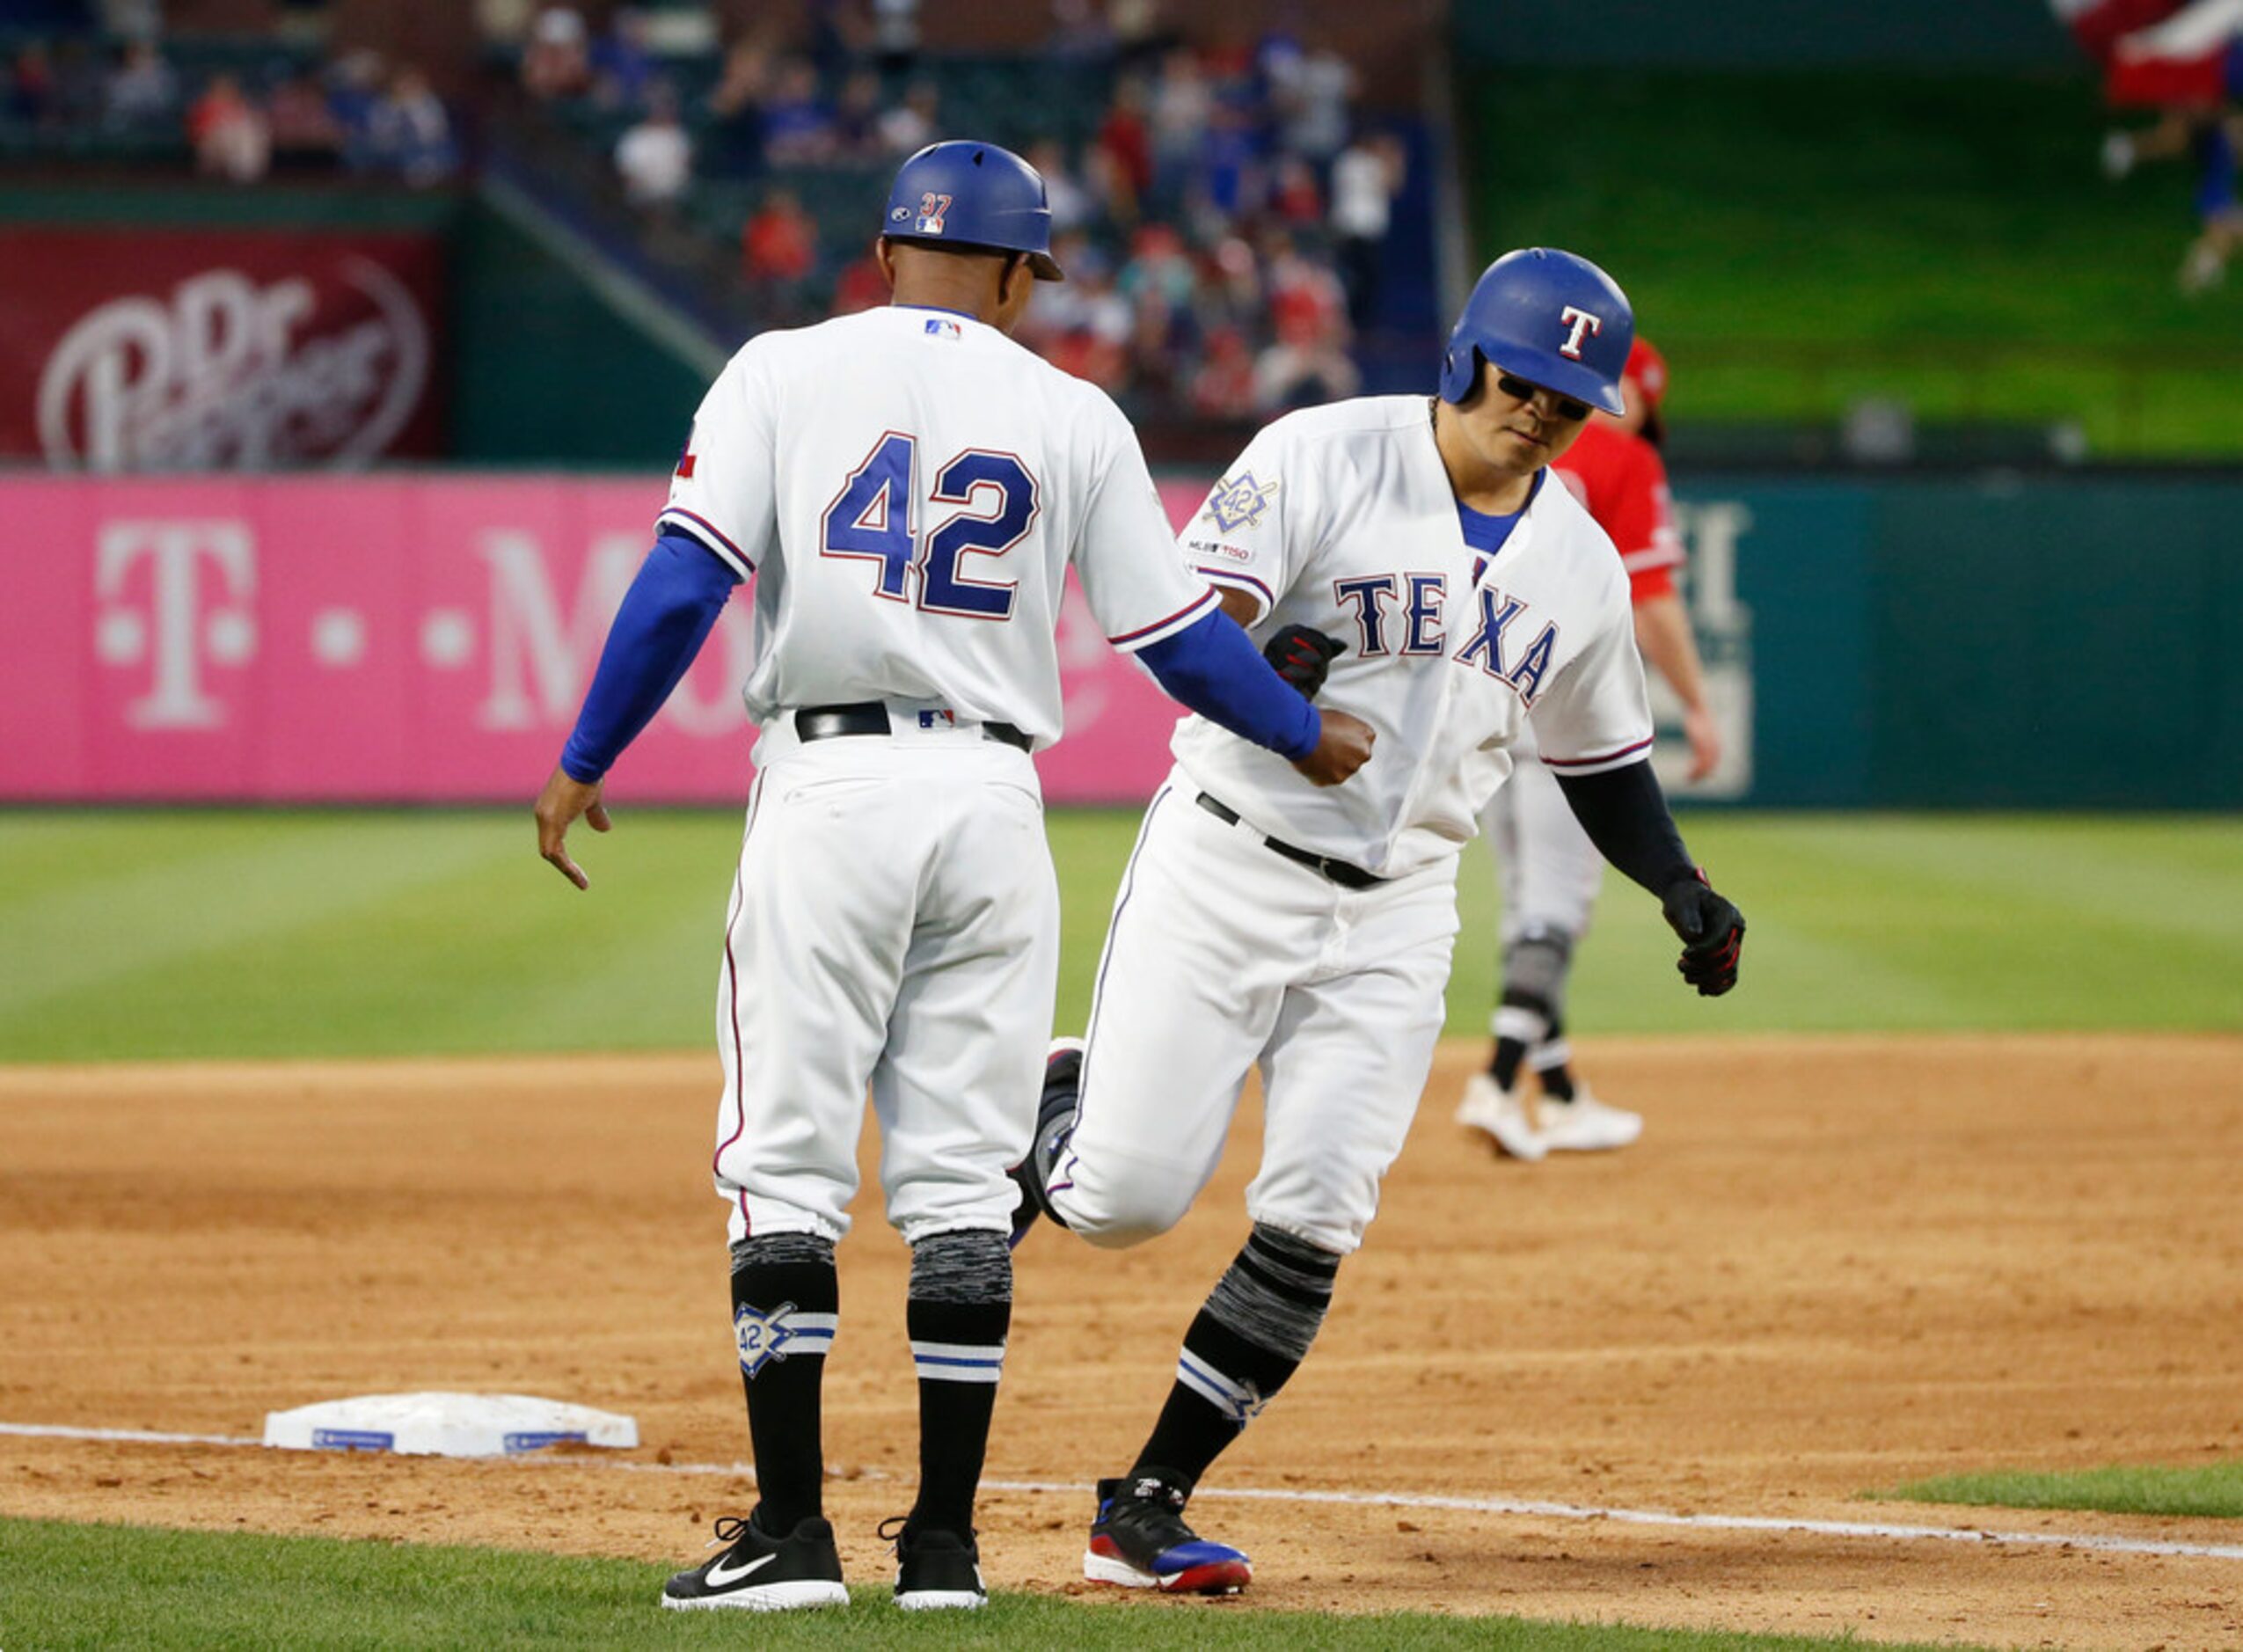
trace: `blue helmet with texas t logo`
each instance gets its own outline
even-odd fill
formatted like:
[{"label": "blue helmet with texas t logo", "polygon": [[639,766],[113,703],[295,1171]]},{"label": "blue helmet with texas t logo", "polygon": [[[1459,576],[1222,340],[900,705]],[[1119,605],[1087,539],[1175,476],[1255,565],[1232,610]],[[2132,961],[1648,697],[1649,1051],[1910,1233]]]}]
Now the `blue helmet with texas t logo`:
[{"label": "blue helmet with texas t logo", "polygon": [[1635,334],[1632,306],[1619,287],[1596,265],[1567,252],[1542,248],[1515,250],[1494,261],[1483,272],[1454,325],[1443,364],[1439,394],[1452,404],[1468,399],[1477,387],[1482,359],[1542,387],[1618,415],[1625,410],[1618,388]]}]

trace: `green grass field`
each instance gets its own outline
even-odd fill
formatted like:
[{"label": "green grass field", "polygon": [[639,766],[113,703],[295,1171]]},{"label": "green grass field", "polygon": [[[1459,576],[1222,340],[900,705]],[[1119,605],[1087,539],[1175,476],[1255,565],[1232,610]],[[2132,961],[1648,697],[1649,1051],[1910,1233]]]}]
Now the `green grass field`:
[{"label": "green grass field", "polygon": [[1149,1644],[1314,1652],[1331,1648],[1467,1648],[1505,1652],[1800,1652],[1859,1645],[1849,1641],[1640,1630],[1416,1614],[1349,1619],[1185,1603],[1168,1608],[1094,1608],[1043,1596],[999,1595],[975,1618],[896,1612],[879,1587],[857,1589],[848,1610],[742,1619],[741,1613],[666,1614],[653,1604],[668,1568],[482,1549],[0,1521],[0,1644],[12,1652],[60,1652],[63,1648],[228,1647],[233,1652],[296,1652],[303,1648],[813,1647],[1069,1647],[1081,1652],[1135,1652]]},{"label": "green grass field", "polygon": [[[624,811],[608,838],[581,829],[571,842],[595,883],[581,895],[537,858],[527,810],[507,813],[16,812],[0,824],[0,1061],[53,1061],[697,1048],[712,1040],[715,959],[740,822],[731,814]],[[1718,1004],[1697,1000],[1672,975],[1673,943],[1648,896],[1614,879],[1576,977],[1574,1020],[1577,1033],[2243,1027],[2243,833],[2225,818],[1701,815],[1685,820],[1688,839],[1750,921],[1743,986]],[[1063,1029],[1083,1025],[1108,907],[1135,831],[1134,815],[1083,812],[1051,817],[1064,902],[1065,951],[1056,1020]],[[1449,1005],[1453,1033],[1483,1028],[1494,981],[1496,903],[1491,858],[1472,846],[1460,882],[1465,919]]]},{"label": "green grass field", "polygon": [[1627,288],[1642,328],[1670,355],[1675,423],[1830,421],[1864,394],[1905,398],[1921,420],[2076,420],[2097,456],[2243,455],[2243,280],[2195,299],[2178,296],[2174,274],[2195,225],[2189,168],[2172,162],[2114,185],[2098,173],[2095,150],[2108,120],[2090,80],[1843,72],[1676,73],[1489,68],[1462,77],[1461,136],[1476,245],[1482,260],[1516,245],[1557,244],[1596,258]]},{"label": "green grass field", "polygon": [[[579,832],[574,846],[595,880],[581,896],[536,858],[527,810],[504,812],[15,812],[0,823],[0,1061],[207,1058],[704,1047],[710,1034],[716,939],[740,824],[731,813],[625,811],[612,837]],[[1640,892],[1612,887],[1576,985],[1580,1031],[2144,1027],[2243,1028],[2243,833],[2221,818],[1698,815],[1684,822],[1691,843],[1751,917],[1744,987],[1716,1005],[1691,998],[1671,976],[1672,941]],[[740,1641],[743,1625],[651,1611],[663,1568],[491,1551],[0,1522],[0,1647],[652,1646]],[[758,1644],[1125,1646],[1531,1648],[1567,1652],[1846,1647],[1853,1641],[1714,1635],[1420,1616],[1355,1619],[1216,1609],[1145,1614],[1044,1597],[1004,1596],[971,1624],[917,1622],[895,1612],[874,1587],[845,1615],[755,1624]],[[1060,1024],[1081,1024],[1113,890],[1136,829],[1129,813],[1070,813],[1050,820],[1066,908]],[[1496,904],[1491,860],[1477,845],[1467,852],[1451,1030],[1479,1031],[1493,985]],[[1894,1495],[2055,1507],[2160,1509],[2174,1493],[2006,1477],[1905,1487]],[[2235,1470],[2196,1473],[2175,1511],[2238,1513]]]},{"label": "green grass field", "polygon": [[2115,1466],[2081,1471],[2050,1473],[2009,1471],[1950,1475],[1914,1482],[1872,1496],[1915,1502],[2042,1509],[2092,1510],[2159,1516],[2243,1518],[2243,1463],[2234,1462],[2193,1466]]}]

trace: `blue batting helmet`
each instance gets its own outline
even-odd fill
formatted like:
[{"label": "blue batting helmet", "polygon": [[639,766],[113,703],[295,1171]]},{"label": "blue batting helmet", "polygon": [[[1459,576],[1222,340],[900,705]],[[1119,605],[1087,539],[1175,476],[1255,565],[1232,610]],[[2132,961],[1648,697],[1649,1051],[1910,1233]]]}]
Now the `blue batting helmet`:
[{"label": "blue batting helmet", "polygon": [[1019,156],[995,144],[968,141],[946,141],[929,145],[908,158],[898,170],[888,197],[881,231],[891,239],[1024,252],[1036,279],[1056,281],[1065,278],[1049,252],[1051,218],[1045,182],[1036,170]]},{"label": "blue batting helmet", "polygon": [[1533,248],[1509,252],[1483,272],[1454,325],[1442,368],[1440,395],[1450,403],[1465,400],[1477,386],[1480,360],[1485,359],[1534,384],[1618,414],[1625,411],[1618,385],[1629,357],[1634,331],[1632,308],[1626,296],[1607,274],[1589,260],[1557,249]]}]

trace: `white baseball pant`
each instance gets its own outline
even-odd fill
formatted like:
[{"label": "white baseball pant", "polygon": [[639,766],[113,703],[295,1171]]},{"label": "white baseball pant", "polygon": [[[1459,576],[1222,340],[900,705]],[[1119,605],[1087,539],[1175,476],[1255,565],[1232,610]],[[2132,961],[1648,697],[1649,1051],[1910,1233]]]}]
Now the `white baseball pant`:
[{"label": "white baseball pant", "polygon": [[1275,852],[1250,825],[1227,823],[1195,804],[1200,788],[1177,770],[1151,802],[1114,906],[1089,1025],[1078,1125],[1049,1185],[1053,1204],[1070,1228],[1100,1246],[1122,1247],[1165,1232],[1186,1213],[1216,1167],[1248,1071],[1260,1064],[1266,1095],[1263,1160],[1246,1198],[1250,1217],[1340,1254],[1355,1251],[1377,1209],[1379,1182],[1401,1147],[1430,1069],[1457,929],[1454,859],[1360,892]]},{"label": "white baseball pant", "polygon": [[848,1229],[867,1085],[882,1133],[880,1174],[889,1219],[909,1240],[956,1228],[1008,1231],[1018,1194],[1006,1172],[1025,1156],[1031,1134],[1056,982],[1058,903],[1035,768],[1027,753],[983,737],[977,727],[915,730],[899,713],[896,734],[800,742],[783,717],[763,733],[720,969],[716,1016],[725,1071],[714,1167],[717,1191],[731,1202],[731,1239],[796,1230],[838,1239]]}]

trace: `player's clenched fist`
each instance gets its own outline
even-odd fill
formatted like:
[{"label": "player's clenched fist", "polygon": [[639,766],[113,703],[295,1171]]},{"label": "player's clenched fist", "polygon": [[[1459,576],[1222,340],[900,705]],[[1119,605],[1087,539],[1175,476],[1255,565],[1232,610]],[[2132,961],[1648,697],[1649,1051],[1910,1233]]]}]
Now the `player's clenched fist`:
[{"label": "player's clenched fist", "polygon": [[1703,996],[1722,996],[1736,983],[1746,924],[1737,907],[1711,888],[1701,872],[1696,878],[1678,881],[1662,896],[1662,910],[1668,923],[1684,943],[1677,970]]},{"label": "player's clenched fist", "polygon": [[602,800],[603,781],[578,782],[558,765],[549,778],[534,808],[540,854],[580,889],[588,889],[588,878],[567,854],[564,842],[566,829],[581,816],[596,831],[610,830],[610,821]]},{"label": "player's clenched fist", "polygon": [[1318,746],[1309,756],[1296,762],[1295,768],[1316,785],[1328,786],[1344,782],[1370,759],[1376,734],[1366,722],[1343,712],[1327,709],[1321,713],[1321,732]]}]

